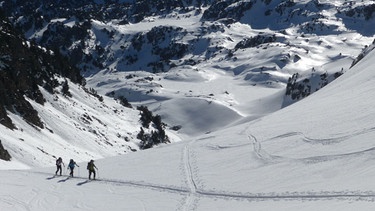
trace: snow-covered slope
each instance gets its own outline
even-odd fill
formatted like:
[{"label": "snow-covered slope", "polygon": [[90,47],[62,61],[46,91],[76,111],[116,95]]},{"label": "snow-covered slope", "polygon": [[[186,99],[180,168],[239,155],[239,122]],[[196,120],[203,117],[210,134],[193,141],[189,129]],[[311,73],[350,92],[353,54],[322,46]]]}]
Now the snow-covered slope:
[{"label": "snow-covered slope", "polygon": [[[135,23],[119,25],[114,22],[93,21],[91,30],[95,32],[88,39],[110,52],[111,58],[104,61],[106,67],[96,74],[86,71],[88,84],[102,94],[114,93],[115,96],[125,96],[131,103],[147,105],[155,112],[161,114],[163,118],[170,126],[181,125],[180,134],[201,134],[213,130],[209,124],[216,121],[205,118],[207,105],[202,105],[202,99],[213,102],[212,106],[223,106],[222,110],[229,110],[225,114],[232,113],[231,117],[224,121],[222,126],[243,115],[253,119],[266,115],[318,90],[336,78],[335,74],[340,75],[348,70],[352,62],[366,45],[374,41],[369,27],[367,31],[354,24],[363,25],[373,23],[373,18],[366,19],[359,8],[371,7],[371,2],[319,1],[258,1],[230,1],[214,3],[209,7],[202,7],[202,11],[193,9],[186,12],[174,13],[167,15],[155,15]],[[297,81],[305,87],[302,95],[296,87],[292,92],[295,96],[283,97],[289,78],[298,73]],[[200,113],[191,118],[188,114],[192,108],[184,107],[170,108],[171,104],[181,105],[187,101],[191,102]],[[157,53],[176,56],[162,60]],[[178,54],[180,45],[187,46],[183,54]],[[169,109],[180,110],[176,116],[170,115]],[[190,126],[183,123],[196,125],[196,131],[187,130]],[[106,31],[112,32],[112,36],[104,36]],[[161,67],[151,69],[156,62]],[[243,7],[248,3],[253,5],[248,8]],[[155,80],[143,80],[147,77]],[[128,75],[135,75],[130,80]],[[90,49],[96,48],[93,43]],[[222,6],[222,10],[214,10]],[[206,122],[203,128],[201,122]],[[352,16],[346,15],[355,12]]]},{"label": "snow-covered slope", "polygon": [[[251,96],[253,86],[258,86],[272,88],[263,97],[276,93],[275,89],[284,90],[289,78],[295,73],[299,74],[300,80],[312,78],[320,83],[311,81],[309,93],[315,92],[327,82],[318,76],[326,74],[332,75],[345,72],[364,46],[372,42],[374,32],[371,26],[374,22],[372,9],[374,5],[372,1],[345,1],[311,0],[295,1],[269,0],[188,1],[184,0],[172,1],[160,1],[140,0],[132,4],[127,1],[113,1],[109,4],[89,1],[57,2],[58,7],[40,0],[27,4],[22,1],[1,3],[14,24],[23,29],[27,38],[35,40],[41,45],[59,49],[70,57],[71,62],[81,68],[82,72],[88,79],[88,85],[95,88],[102,95],[114,92],[116,96],[123,95],[134,101],[133,93],[138,96],[135,100],[141,101],[153,98],[158,102],[171,97],[165,92],[149,92],[164,87],[163,78],[185,79],[189,78],[192,87],[199,91],[205,90],[209,93],[191,91],[193,96],[200,95],[207,97],[217,88],[210,89],[191,79],[198,75],[202,77],[198,82],[212,80],[210,77],[217,72],[224,72],[247,87]],[[240,105],[235,109],[242,114],[258,116],[259,112],[244,106],[248,101],[242,102],[243,97],[226,90],[222,90],[228,92],[233,100],[232,106]],[[161,81],[157,83],[136,83],[126,77],[135,71],[145,71],[149,77],[158,77]],[[175,83],[173,87],[166,87],[174,92],[178,92],[179,83]],[[104,86],[99,86],[108,78],[114,78]],[[35,17],[28,15],[37,9],[38,13]],[[250,103],[256,101],[259,97],[251,97]],[[290,105],[289,101],[282,105]],[[23,6],[20,11],[18,4]],[[160,73],[155,76],[151,73]],[[219,98],[220,103],[225,103]]]},{"label": "snow-covered slope", "polygon": [[[70,92],[73,97],[68,97],[61,94],[56,94],[52,95],[43,89],[41,89],[46,99],[45,105],[41,105],[31,100],[29,101],[37,111],[44,122],[45,129],[41,129],[26,123],[21,116],[10,113],[9,114],[17,129],[11,130],[5,127],[1,127],[1,142],[12,157],[11,162],[0,160],[0,169],[27,168],[34,167],[49,166],[54,165],[56,157],[62,156],[73,157],[78,161],[82,161],[94,158],[110,157],[139,150],[139,146],[140,140],[136,138],[142,125],[139,119],[139,111],[134,108],[127,108],[111,98],[104,97],[102,102],[82,89],[84,88],[73,83],[70,83]],[[167,132],[170,137],[172,142],[179,141],[180,138]]]},{"label": "snow-covered slope", "polygon": [[367,56],[345,74],[318,92],[305,99],[279,111],[253,121],[242,120],[234,126],[177,143],[139,152],[95,161],[98,168],[98,181],[91,182],[86,180],[85,162],[79,163],[81,167],[76,170],[76,178],[53,177],[54,168],[31,169],[27,171],[1,171],[2,183],[0,207],[5,210],[48,210],[52,207],[57,210],[231,210],[370,210],[374,208],[375,186],[372,182],[375,172],[373,167],[375,130],[373,124],[375,113],[373,107],[375,100],[371,97],[375,86],[372,66],[375,56],[375,52],[371,51]]},{"label": "snow-covered slope", "polygon": [[[80,67],[89,87],[93,87],[100,94],[112,97],[126,97],[134,106],[146,105],[154,112],[161,115],[164,122],[171,128],[182,128],[177,132],[180,137],[195,136],[211,132],[239,120],[243,117],[254,119],[270,114],[314,92],[333,80],[335,73],[344,74],[364,47],[373,41],[371,24],[375,21],[371,14],[373,1],[329,1],[325,0],[288,1],[244,0],[218,1],[159,1],[141,0],[134,4],[130,1],[114,1],[109,4],[104,4],[100,1],[88,1],[56,2],[56,6],[43,0],[26,3],[5,1],[0,5],[13,23],[23,29],[26,37],[44,46],[56,49],[69,56],[72,63]],[[303,84],[303,93],[298,89],[293,89],[290,97],[284,95],[289,84],[289,78],[297,73],[296,86]],[[35,17],[30,15],[37,9]]]},{"label": "snow-covered slope", "polygon": [[[11,162],[0,161],[1,172],[0,210],[236,210],[373,210],[375,197],[375,185],[371,182],[375,175],[373,168],[375,128],[372,123],[375,116],[373,109],[374,72],[372,68],[375,55],[372,47],[361,50],[373,41],[373,35],[371,1],[239,1],[226,5],[225,10],[215,10],[221,2],[214,2],[215,6],[189,10],[187,12],[148,16],[142,21],[129,24],[119,24],[119,20],[105,21],[90,19],[87,30],[89,36],[84,43],[86,53],[100,59],[103,69],[93,69],[90,62],[81,64],[89,69],[86,73],[88,84],[104,96],[104,102],[82,91],[82,87],[69,83],[73,98],[67,98],[59,94],[47,97],[44,107],[30,101],[44,121],[45,129],[39,130],[27,124],[17,115],[9,114],[18,129],[12,131],[1,126],[1,142],[13,157]],[[138,149],[137,134],[141,125],[138,121],[138,111],[125,108],[108,97],[125,96],[134,106],[146,105],[163,118],[169,127],[182,128],[168,134],[175,143],[136,153],[126,153]],[[321,90],[294,104],[283,96],[288,79],[293,73],[312,79],[326,73],[333,74],[338,71],[345,74],[323,88],[316,81],[312,82]],[[188,53],[166,62],[177,65],[164,73],[150,73],[150,66],[157,58],[150,49],[167,49],[171,40],[176,48],[190,46]],[[81,167],[76,169],[75,178],[68,178],[66,168],[62,177],[54,177],[53,159],[60,155],[64,160],[75,159]],[[86,161],[94,158],[98,167],[98,182],[87,181]],[[53,19],[48,24],[58,23],[65,29],[83,24],[74,19]],[[39,39],[49,26],[44,26],[38,31],[28,30],[27,36]],[[252,10],[259,13],[244,12],[244,17],[234,11],[253,2]],[[363,57],[350,69],[353,60],[361,52]],[[135,37],[147,42],[141,43],[127,43]],[[165,39],[153,39],[160,33]],[[79,42],[74,42],[73,48],[78,46]]]}]

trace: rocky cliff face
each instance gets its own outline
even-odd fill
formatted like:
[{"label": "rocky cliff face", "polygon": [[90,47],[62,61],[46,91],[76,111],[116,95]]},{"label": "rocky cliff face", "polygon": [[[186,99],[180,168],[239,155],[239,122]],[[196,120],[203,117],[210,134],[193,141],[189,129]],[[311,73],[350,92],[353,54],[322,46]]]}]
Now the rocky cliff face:
[{"label": "rocky cliff face", "polygon": [[[19,0],[2,2],[1,7],[15,28],[25,35],[29,42],[37,44],[67,57],[70,64],[78,68],[83,76],[89,76],[102,71],[108,72],[143,70],[151,72],[165,72],[180,66],[197,66],[208,61],[214,63],[222,61],[236,62],[242,52],[247,51],[251,55],[259,51],[281,52],[277,55],[272,54],[272,58],[257,58],[258,66],[239,64],[243,66],[251,66],[248,70],[233,67],[234,74],[240,74],[239,69],[243,72],[250,71],[245,78],[256,84],[280,83],[279,77],[274,77],[264,70],[276,70],[292,76],[296,70],[289,67],[302,66],[297,63],[306,55],[312,61],[314,57],[304,43],[311,47],[310,42],[318,37],[338,35],[343,32],[352,31],[364,36],[369,36],[375,34],[375,28],[369,27],[374,21],[375,4],[371,1],[333,1],[312,0],[308,1],[278,0],[170,0],[141,0],[129,1],[121,0],[101,1],[97,0],[63,1],[41,0],[31,1]],[[145,31],[128,31],[129,26],[140,23],[151,24],[155,19],[165,20],[165,24],[156,25]],[[191,17],[201,17],[192,24],[194,28],[168,24],[169,20],[181,21],[181,25]],[[230,33],[239,25],[247,26],[250,32],[237,35]],[[320,40],[315,43],[321,46],[324,41]],[[255,63],[249,56],[248,63]],[[287,86],[287,79],[280,81]],[[333,74],[342,73],[341,68]],[[300,71],[311,69],[311,65]],[[304,81],[303,76],[299,75],[299,80]],[[74,77],[78,78],[76,71]]]},{"label": "rocky cliff face", "polygon": [[[307,34],[331,34],[338,30],[339,25],[330,23],[332,18],[321,12],[324,10],[337,9],[336,18],[341,19],[350,30],[356,30],[360,33],[367,34],[372,33],[368,29],[364,30],[360,25],[352,24],[353,18],[358,22],[371,20],[375,6],[371,3],[346,2],[335,4],[328,1],[311,0],[302,2],[275,0],[228,0],[224,1],[202,0],[172,0],[156,1],[148,0],[126,1],[115,0],[102,2],[90,0],[74,1],[62,1],[42,0],[32,1],[20,0],[18,1],[4,1],[1,6],[15,27],[24,33],[28,39],[32,40],[42,46],[60,51],[63,55],[67,55],[71,64],[76,66],[88,74],[105,69],[115,68],[120,71],[125,71],[139,69],[155,72],[167,71],[177,65],[194,65],[200,63],[203,57],[205,61],[219,54],[233,53],[233,49],[225,49],[221,46],[215,45],[213,40],[206,40],[205,35],[230,29],[231,25],[237,23],[246,24],[255,29],[270,29],[276,32],[295,27],[300,35]],[[182,41],[188,36],[192,36],[192,32],[187,32],[185,28],[165,26],[158,26],[148,32],[124,35],[118,28],[124,25],[150,21],[155,17],[174,17],[178,18],[202,13],[200,31],[195,33],[189,43]],[[197,43],[208,42],[213,48],[203,52],[197,52]],[[114,40],[122,46],[120,50],[113,48],[114,43],[108,40]],[[163,40],[169,43],[168,47],[162,44]],[[145,59],[143,55],[154,56]],[[186,56],[194,54],[194,59]]]},{"label": "rocky cliff face", "polygon": [[59,53],[55,53],[49,50],[40,47],[34,43],[26,40],[22,35],[18,33],[1,13],[0,26],[1,30],[0,35],[0,115],[1,123],[9,128],[15,128],[7,114],[6,110],[21,115],[27,122],[40,128],[43,128],[43,124],[37,113],[30,104],[27,99],[33,100],[40,104],[44,103],[45,99],[40,91],[41,86],[53,94],[60,85],[55,78],[55,75],[69,78],[74,82],[83,84],[84,80],[77,69],[71,66]]}]

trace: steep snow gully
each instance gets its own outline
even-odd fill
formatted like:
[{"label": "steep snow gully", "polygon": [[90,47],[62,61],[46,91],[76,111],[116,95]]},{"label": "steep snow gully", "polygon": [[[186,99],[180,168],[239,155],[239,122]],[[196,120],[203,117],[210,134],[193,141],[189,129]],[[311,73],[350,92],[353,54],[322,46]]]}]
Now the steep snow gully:
[{"label": "steep snow gully", "polygon": [[[184,196],[184,200],[181,204],[179,210],[196,210],[200,199],[205,197],[213,199],[236,200],[260,201],[271,200],[277,201],[284,200],[315,200],[349,200],[347,201],[356,200],[375,201],[375,191],[340,191],[308,192],[263,193],[250,193],[230,192],[206,190],[199,185],[201,181],[199,169],[195,165],[197,161],[196,151],[193,146],[198,141],[203,139],[198,140],[193,140],[186,143],[181,152],[181,166],[180,170],[183,172],[186,188],[173,186],[148,183],[143,181],[135,181],[100,178],[94,182],[107,185],[126,186],[161,192],[167,192],[177,194]],[[49,176],[45,179],[52,181],[61,182],[65,182],[68,180],[77,180],[77,186],[88,185],[93,181],[83,177],[52,176],[46,172],[32,171],[30,173]],[[246,134],[248,139],[253,146],[254,153],[261,159],[269,160],[273,157],[265,152],[262,148],[260,143],[254,135]],[[303,136],[303,134],[292,133],[287,135],[298,135]]]}]

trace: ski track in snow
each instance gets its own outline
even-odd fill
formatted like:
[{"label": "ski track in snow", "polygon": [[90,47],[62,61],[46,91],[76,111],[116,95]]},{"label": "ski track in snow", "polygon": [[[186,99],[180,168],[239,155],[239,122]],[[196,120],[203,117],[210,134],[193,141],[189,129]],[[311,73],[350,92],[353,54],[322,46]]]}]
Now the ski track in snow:
[{"label": "ski track in snow", "polygon": [[273,156],[269,154],[265,151],[262,148],[261,144],[257,139],[256,137],[250,134],[251,135],[247,135],[249,140],[251,141],[253,145],[254,153],[261,159],[267,162],[273,162],[281,159],[283,157],[277,156]]},{"label": "ski track in snow", "polygon": [[[65,182],[69,180],[78,180],[77,186],[85,185],[94,182],[119,186],[120,185],[153,190],[153,191],[168,192],[183,195],[185,195],[184,201],[179,210],[196,210],[198,205],[199,199],[202,197],[227,200],[267,201],[266,200],[278,201],[283,200],[291,201],[292,200],[336,200],[357,201],[361,200],[370,201],[375,201],[375,191],[355,191],[345,190],[341,191],[301,192],[286,192],[278,193],[274,192],[264,193],[247,193],[233,192],[217,191],[203,190],[198,187],[196,181],[199,181],[198,172],[193,165],[191,147],[194,143],[194,140],[185,145],[182,151],[182,169],[187,188],[181,187],[171,186],[160,184],[154,184],[141,181],[131,181],[102,178],[98,178],[95,182],[84,177],[68,177],[68,175],[58,176],[52,176],[50,173],[33,171],[31,173],[46,175],[51,176],[45,179],[58,182]],[[260,142],[253,135],[249,134],[247,136],[252,143],[255,154],[261,159],[268,161],[276,160],[280,157],[270,155],[262,149]],[[290,133],[279,136],[289,136],[300,135],[305,136],[301,133]],[[0,200],[9,203],[14,203],[14,199],[6,198]],[[20,206],[26,206],[21,203],[15,202]],[[374,127],[370,130],[373,131]]]},{"label": "ski track in snow", "polygon": [[[261,159],[267,162],[287,161],[298,160],[306,162],[311,162],[328,161],[336,159],[346,158],[352,156],[356,156],[375,151],[375,147],[371,147],[366,149],[351,152],[336,154],[315,156],[299,158],[292,158],[280,156],[272,155],[268,153],[263,149],[261,144],[253,134],[247,134],[248,138],[253,145],[254,153]],[[364,129],[360,131],[353,132],[347,135],[343,135],[329,138],[312,138],[307,136],[301,132],[291,132],[276,136],[269,139],[262,141],[265,142],[275,140],[279,140],[283,138],[289,138],[295,136],[301,137],[301,140],[312,145],[319,144],[327,145],[340,143],[349,139],[356,136],[363,135],[368,133],[375,132],[375,127]]]},{"label": "ski track in snow", "polygon": [[197,199],[197,186],[194,179],[194,176],[190,160],[190,154],[191,154],[189,145],[193,143],[194,142],[189,142],[191,143],[186,144],[183,150],[183,162],[185,173],[186,179],[190,192],[188,196],[184,207],[186,211],[190,210],[194,210],[195,205],[196,207]]},{"label": "ski track in snow", "polygon": [[0,202],[1,200],[2,204],[6,204],[10,206],[8,207],[12,207],[12,209],[17,210],[24,210],[29,211],[30,209],[27,203],[17,199],[11,196],[3,196],[0,198]]},{"label": "ski track in snow", "polygon": [[325,145],[339,143],[353,137],[361,135],[368,133],[374,132],[375,131],[375,127],[370,128],[364,129],[360,131],[353,132],[349,133],[351,134],[334,137],[326,138],[322,138],[316,139],[318,138],[312,138],[305,135],[304,133],[300,132],[292,132],[273,137],[273,138],[264,141],[269,141],[277,139],[286,138],[294,136],[299,136],[303,138],[301,139],[305,142],[312,144],[323,144]]}]

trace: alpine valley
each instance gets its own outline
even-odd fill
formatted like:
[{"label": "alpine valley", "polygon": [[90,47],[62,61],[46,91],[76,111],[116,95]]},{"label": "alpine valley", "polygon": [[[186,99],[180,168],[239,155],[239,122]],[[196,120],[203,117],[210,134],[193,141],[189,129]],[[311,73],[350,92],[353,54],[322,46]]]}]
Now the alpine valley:
[{"label": "alpine valley", "polygon": [[[46,0],[0,0],[0,167],[1,171],[0,210],[273,210],[372,210],[375,205],[374,163],[375,133],[374,64],[375,2],[371,0],[351,1],[345,0]],[[78,162],[76,177],[61,178],[53,176],[55,161],[61,156],[65,163],[71,158]],[[97,182],[86,181],[86,163],[93,158],[100,172]]]}]

